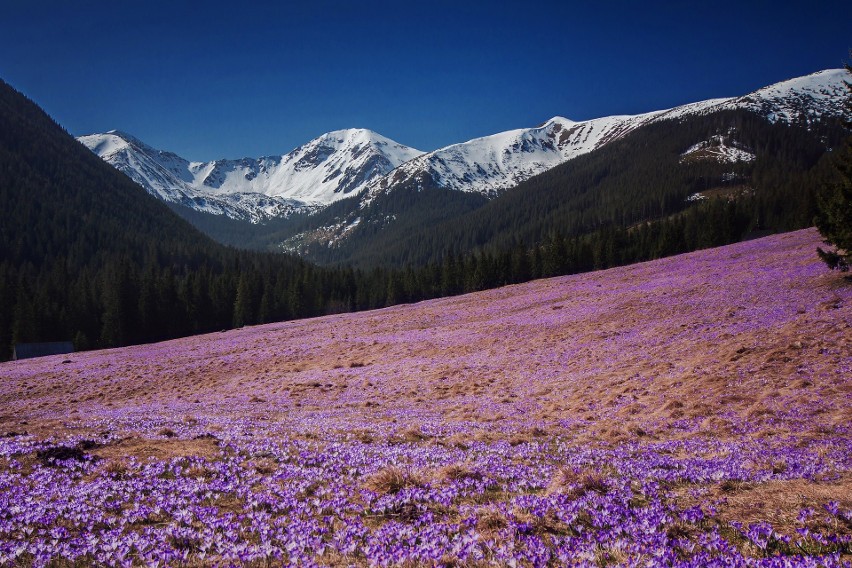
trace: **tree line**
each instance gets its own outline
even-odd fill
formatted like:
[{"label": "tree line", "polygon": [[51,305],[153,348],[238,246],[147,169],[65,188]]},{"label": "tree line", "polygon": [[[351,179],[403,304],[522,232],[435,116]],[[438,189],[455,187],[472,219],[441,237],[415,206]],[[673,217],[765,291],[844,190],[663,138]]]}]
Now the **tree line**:
[{"label": "tree line", "polygon": [[157,257],[164,251],[152,248],[143,263],[134,262],[124,255],[104,257],[97,267],[75,264],[70,257],[57,258],[38,269],[32,262],[18,268],[5,261],[0,266],[0,339],[7,359],[15,343],[73,339],[77,349],[129,345],[256,324],[380,307],[487,289],[537,278],[599,269],[738,240],[748,223],[734,202],[714,200],[679,218],[630,229],[613,228],[579,238],[554,234],[532,248],[519,245],[499,253],[481,252],[463,255],[448,251],[440,261],[416,268],[394,269],[318,268],[302,261],[283,264],[279,257],[267,254],[235,251],[215,261],[200,259],[197,263],[169,264]]}]

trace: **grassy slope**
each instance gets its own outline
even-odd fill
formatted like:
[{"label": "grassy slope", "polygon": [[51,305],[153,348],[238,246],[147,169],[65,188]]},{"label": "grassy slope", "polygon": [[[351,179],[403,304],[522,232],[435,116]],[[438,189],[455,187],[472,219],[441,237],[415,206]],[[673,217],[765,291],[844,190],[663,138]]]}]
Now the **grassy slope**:
[{"label": "grassy slope", "polygon": [[[819,398],[830,406],[844,398],[828,396],[849,391],[839,372],[839,353],[849,346],[849,288],[822,267],[812,252],[819,242],[813,231],[803,231],[601,272],[542,280],[495,290],[369,312],[268,325],[126,349],[78,354],[66,366],[51,358],[3,365],[4,387],[0,400],[5,416],[67,410],[67,397],[84,397],[90,390],[108,389],[102,401],[81,403],[80,408],[94,413],[103,401],[120,406],[200,397],[212,403],[248,390],[288,407],[299,397],[285,391],[314,380],[348,382],[348,388],[315,398],[322,406],[363,399],[379,400],[384,408],[407,408],[416,396],[443,419],[492,418],[492,412],[507,413],[519,405],[542,420],[628,418],[641,408],[640,418],[711,417],[721,409],[756,414],[776,407],[779,395],[796,392],[802,402]],[[474,399],[454,409],[452,404],[429,405],[444,385]],[[805,365],[809,381],[826,380],[825,385],[802,387],[796,379]],[[677,413],[663,410],[669,401],[685,405]],[[40,380],[31,390],[19,385],[36,377]],[[57,393],[53,380],[63,381],[63,390]],[[518,403],[500,402],[516,394]],[[348,368],[352,362],[365,364],[364,368]],[[110,371],[95,371],[108,362]]]}]

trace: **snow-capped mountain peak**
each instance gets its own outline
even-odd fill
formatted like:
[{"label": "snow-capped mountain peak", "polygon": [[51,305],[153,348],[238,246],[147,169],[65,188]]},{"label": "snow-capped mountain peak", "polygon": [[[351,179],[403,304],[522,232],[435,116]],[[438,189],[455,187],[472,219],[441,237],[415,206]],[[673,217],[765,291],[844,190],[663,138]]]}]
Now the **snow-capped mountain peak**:
[{"label": "snow-capped mountain peak", "polygon": [[173,153],[157,150],[145,144],[131,135],[117,130],[113,130],[102,134],[95,134],[79,137],[78,140],[106,161],[126,174],[153,194],[167,201],[182,201],[186,197],[185,190],[191,189],[186,185],[193,177],[187,173],[189,162]]},{"label": "snow-capped mountain peak", "polygon": [[585,154],[622,137],[640,127],[657,121],[675,119],[725,110],[742,109],[758,112],[772,121],[809,122],[827,116],[843,116],[847,93],[844,81],[849,77],[845,69],[833,69],[777,83],[740,97],[714,99],[683,105],[675,108],[634,115],[611,116],[577,122],[560,116],[556,116],[534,128],[512,130],[451,145],[420,156],[370,183],[361,208],[372,202],[375,197],[402,185],[413,185],[418,188],[432,186],[463,191],[478,192],[491,196],[575,157]]},{"label": "snow-capped mountain peak", "polygon": [[363,209],[378,196],[400,187],[426,188],[431,187],[495,195],[564,162],[597,149],[645,125],[662,120],[674,120],[726,110],[742,109],[757,112],[772,121],[794,122],[806,125],[827,116],[844,116],[847,71],[836,68],[777,83],[742,96],[707,100],[637,115],[610,116],[577,122],[558,115],[532,128],[515,129],[454,144],[425,154],[365,129],[346,129],[325,133],[285,155],[191,163],[174,154],[152,148],[120,130],[79,138],[86,146],[164,200],[184,203],[197,209],[255,221],[321,207],[348,196],[361,195],[358,209]]},{"label": "snow-capped mountain peak", "polygon": [[378,195],[400,185],[414,183],[417,187],[432,186],[463,191],[473,191],[492,196],[525,180],[577,156],[590,152],[603,145],[620,137],[658,115],[660,113],[649,113],[644,115],[608,117],[580,122],[557,116],[533,128],[512,130],[451,145],[423,155],[402,165],[395,170],[371,183],[364,201],[365,205]]},{"label": "snow-capped mountain peak", "polygon": [[133,179],[153,194],[167,201],[180,203],[205,211],[258,222],[270,217],[286,215],[295,211],[320,207],[362,190],[372,179],[385,174],[404,162],[423,153],[366,129],[347,129],[326,133],[284,155],[205,162],[190,162],[173,153],[152,148],[131,135],[115,130],[102,134],[83,136],[78,139],[95,153]]}]

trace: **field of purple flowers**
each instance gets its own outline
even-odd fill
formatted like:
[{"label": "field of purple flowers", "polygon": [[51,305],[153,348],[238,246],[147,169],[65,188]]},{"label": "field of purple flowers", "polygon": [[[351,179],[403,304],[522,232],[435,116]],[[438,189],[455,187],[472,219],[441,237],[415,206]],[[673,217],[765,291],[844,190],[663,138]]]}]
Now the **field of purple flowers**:
[{"label": "field of purple flowers", "polygon": [[372,312],[269,325],[139,347],[0,364],[0,566],[850,566],[852,544],[852,286],[815,260],[816,233],[804,231],[604,272],[546,280],[482,293]]}]

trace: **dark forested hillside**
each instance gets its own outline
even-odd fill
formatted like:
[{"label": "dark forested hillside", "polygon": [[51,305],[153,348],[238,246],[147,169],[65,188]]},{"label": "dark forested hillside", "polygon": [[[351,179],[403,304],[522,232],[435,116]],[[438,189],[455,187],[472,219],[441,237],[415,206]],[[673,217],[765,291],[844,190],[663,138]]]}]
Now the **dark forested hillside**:
[{"label": "dark forested hillside", "polygon": [[298,213],[288,217],[270,219],[256,224],[246,220],[238,220],[227,216],[200,211],[179,203],[164,202],[174,212],[202,232],[220,243],[225,245],[248,250],[280,252],[282,248],[276,244],[291,236],[295,230],[302,226],[307,215]]},{"label": "dark forested hillside", "polygon": [[353,308],[357,285],[354,272],[320,270],[298,259],[282,255],[265,255],[228,249],[211,241],[126,177],[88,151],[33,103],[0,81],[0,272],[0,359],[9,357],[13,343],[72,339],[79,348],[121,345],[155,340],[252,323],[313,315]]}]

